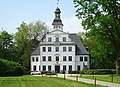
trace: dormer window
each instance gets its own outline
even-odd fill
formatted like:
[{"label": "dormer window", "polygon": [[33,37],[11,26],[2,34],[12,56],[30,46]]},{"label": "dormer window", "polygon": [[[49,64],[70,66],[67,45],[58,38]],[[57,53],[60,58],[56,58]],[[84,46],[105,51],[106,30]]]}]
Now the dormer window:
[{"label": "dormer window", "polygon": [[52,38],[50,37],[48,37],[48,42],[52,42]]},{"label": "dormer window", "polygon": [[59,37],[56,37],[56,42],[59,42]]}]

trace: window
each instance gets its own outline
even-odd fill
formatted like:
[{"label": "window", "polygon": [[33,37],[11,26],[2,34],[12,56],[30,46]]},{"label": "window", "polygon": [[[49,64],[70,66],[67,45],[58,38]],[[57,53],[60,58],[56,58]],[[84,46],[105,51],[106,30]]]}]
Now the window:
[{"label": "window", "polygon": [[66,37],[63,37],[63,42],[66,42]]},{"label": "window", "polygon": [[69,65],[69,71],[72,71],[72,65]]},{"label": "window", "polygon": [[59,61],[59,56],[56,56],[56,61]]},{"label": "window", "polygon": [[88,58],[86,57],[84,57],[84,61],[88,61]]},{"label": "window", "polygon": [[38,57],[36,57],[36,62],[38,62]]},{"label": "window", "polygon": [[46,56],[41,57],[43,58],[43,61],[46,61]]},{"label": "window", "polygon": [[63,70],[66,71],[66,65],[63,65]]},{"label": "window", "polygon": [[83,57],[80,57],[80,61],[83,61]]},{"label": "window", "polygon": [[63,52],[65,52],[66,51],[66,47],[63,47]]},{"label": "window", "polygon": [[32,57],[32,62],[34,62],[34,57]]},{"label": "window", "polygon": [[59,37],[56,37],[56,42],[59,42]]},{"label": "window", "polygon": [[48,47],[48,52],[51,52],[51,47]]},{"label": "window", "polygon": [[46,47],[44,47],[42,48],[43,52],[46,52]]},{"label": "window", "polygon": [[80,71],[80,65],[78,65],[77,68],[78,71]]},{"label": "window", "polygon": [[46,71],[46,66],[43,66],[43,71]]},{"label": "window", "polygon": [[50,37],[48,37],[48,42],[52,42],[52,38]]},{"label": "window", "polygon": [[63,61],[66,61],[66,56],[63,56]]},{"label": "window", "polygon": [[48,71],[51,71],[51,66],[49,64],[48,69]]},{"label": "window", "polygon": [[39,71],[41,71],[41,66],[39,66]]},{"label": "window", "polygon": [[72,51],[72,47],[69,47],[68,50],[71,51]]},{"label": "window", "polygon": [[36,71],[36,65],[33,66],[33,71]]},{"label": "window", "polygon": [[69,61],[72,61],[72,56],[69,56]]},{"label": "window", "polygon": [[55,49],[57,53],[59,51],[59,47],[57,47]]},{"label": "window", "polygon": [[51,56],[48,56],[48,61],[51,61]]}]

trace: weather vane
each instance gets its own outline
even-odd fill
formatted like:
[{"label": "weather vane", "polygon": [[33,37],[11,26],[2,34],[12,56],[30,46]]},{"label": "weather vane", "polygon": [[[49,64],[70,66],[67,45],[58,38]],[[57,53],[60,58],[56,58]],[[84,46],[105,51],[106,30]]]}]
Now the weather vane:
[{"label": "weather vane", "polygon": [[59,0],[57,0],[57,6],[59,4]]}]

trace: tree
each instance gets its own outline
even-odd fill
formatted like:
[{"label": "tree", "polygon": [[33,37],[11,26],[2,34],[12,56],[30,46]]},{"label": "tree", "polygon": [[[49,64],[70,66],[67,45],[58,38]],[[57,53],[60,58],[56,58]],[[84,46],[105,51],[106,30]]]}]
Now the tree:
[{"label": "tree", "polygon": [[102,42],[108,42],[111,49],[112,48],[114,50],[117,57],[116,58],[116,74],[120,74],[120,25],[119,27],[120,23],[120,1],[118,0],[74,0],[75,7],[78,9],[76,10],[78,18],[81,18],[82,20],[82,25],[84,26],[84,30],[85,29],[89,32],[91,36],[93,36],[101,38]]},{"label": "tree", "polygon": [[13,40],[13,35],[8,33],[9,32],[3,31],[1,31],[0,34],[0,58],[7,59],[8,60],[17,61],[15,53],[16,53],[15,46]]},{"label": "tree", "polygon": [[22,23],[20,26],[19,28],[18,26],[18,32],[16,32],[15,37],[15,41],[17,48],[16,47],[17,51],[17,55],[19,58],[20,62],[23,66],[29,70],[30,66],[29,67],[30,63],[30,57],[31,53],[36,46],[39,42],[40,39],[42,38],[43,34],[47,33],[48,30],[46,29],[48,29],[46,25],[44,25],[46,24],[40,21],[38,21],[36,22],[27,24],[23,22]]}]

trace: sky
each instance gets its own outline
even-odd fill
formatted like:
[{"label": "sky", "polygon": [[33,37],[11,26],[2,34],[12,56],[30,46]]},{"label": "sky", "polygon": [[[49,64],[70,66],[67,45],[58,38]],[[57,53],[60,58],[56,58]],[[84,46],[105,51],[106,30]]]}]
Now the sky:
[{"label": "sky", "polygon": [[57,0],[0,0],[0,32],[2,29],[7,31],[7,32],[15,34],[13,33],[17,32],[17,30],[16,28],[20,26],[20,25],[23,21],[28,24],[28,23],[38,21],[38,20],[41,21],[45,22],[46,24],[47,25],[52,28],[52,24],[54,17],[54,12],[57,7],[58,6],[60,8],[61,12],[61,18],[64,25],[63,29],[64,29],[65,32],[76,33],[83,31],[83,27],[81,25],[81,20],[77,20],[79,19],[75,16],[76,14],[75,10],[76,10],[73,3],[73,0],[59,0],[59,4],[57,5]]}]

